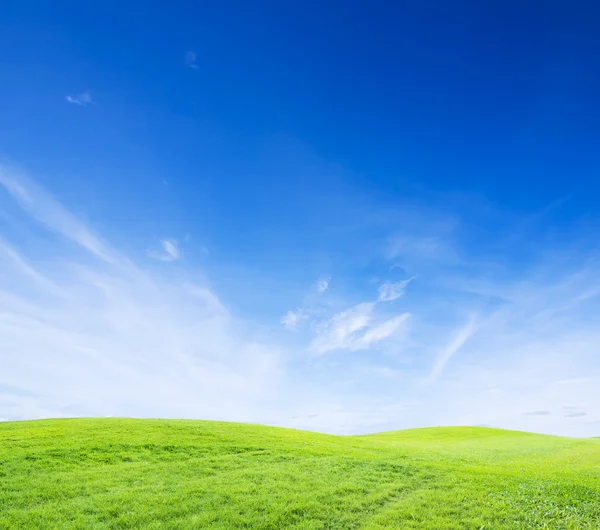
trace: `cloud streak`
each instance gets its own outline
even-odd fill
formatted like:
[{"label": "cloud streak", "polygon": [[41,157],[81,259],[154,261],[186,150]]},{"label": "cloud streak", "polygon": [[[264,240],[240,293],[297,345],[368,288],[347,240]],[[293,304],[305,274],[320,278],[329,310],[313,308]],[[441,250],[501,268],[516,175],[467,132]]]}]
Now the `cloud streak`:
[{"label": "cloud streak", "polygon": [[161,251],[156,251],[152,250],[148,251],[148,256],[154,259],[165,262],[172,262],[181,259],[181,253],[178,242],[172,239],[166,239],[161,241]]},{"label": "cloud streak", "polygon": [[103,241],[91,231],[42,188],[30,179],[22,172],[0,165],[0,183],[25,211],[38,221],[42,223],[49,229],[57,232],[85,249],[102,260],[112,264],[119,262],[126,264],[126,260],[119,256]]},{"label": "cloud streak", "polygon": [[465,324],[460,328],[454,331],[448,343],[438,354],[435,359],[430,375],[431,380],[439,377],[447,364],[451,359],[465,344],[474,334],[477,330],[477,316],[471,316]]},{"label": "cloud streak", "polygon": [[299,309],[294,311],[290,310],[282,317],[281,322],[286,329],[291,331],[295,331],[303,321],[308,320],[308,315],[301,309]]},{"label": "cloud streak", "polygon": [[[334,289],[324,277],[316,283],[301,277],[303,297],[286,312],[293,288],[282,294],[281,283],[266,284],[259,296],[272,291],[264,313],[237,314],[236,296],[246,283],[251,296],[256,297],[257,287],[244,277],[230,291],[222,277],[216,283],[226,290],[218,294],[197,263],[191,248],[183,258],[179,244],[173,239],[160,240],[152,258],[178,266],[158,266],[133,248],[123,250],[79,218],[25,173],[3,165],[0,169],[0,207],[9,206],[2,218],[0,247],[0,418],[15,419],[49,416],[161,416],[251,421],[340,433],[352,433],[440,424],[479,424],[571,435],[598,435],[600,367],[598,352],[600,337],[596,316],[600,310],[600,264],[593,250],[569,253],[569,261],[542,251],[524,267],[496,267],[497,260],[470,259],[450,243],[459,229],[454,222],[450,240],[433,228],[403,221],[402,226],[422,226],[426,241],[419,243],[417,235],[397,234],[395,252],[387,254],[382,241],[383,261],[362,276],[344,276],[343,269],[331,267],[336,279]],[[400,268],[411,281],[381,280]]]},{"label": "cloud streak", "polygon": [[315,327],[315,336],[311,343],[310,348],[313,352],[320,355],[330,352],[341,350],[366,350],[391,337],[400,330],[410,317],[408,312],[383,320],[376,320],[375,316],[376,302],[365,302],[334,315],[329,319],[317,323]]},{"label": "cloud streak", "polygon": [[[9,419],[45,417],[114,415],[213,418],[252,421],[266,421],[263,411],[274,395],[285,371],[281,350],[239,331],[238,323],[207,283],[160,274],[143,269],[105,242],[38,185],[21,173],[1,168],[0,184],[21,207],[23,212],[38,223],[34,227],[37,234],[54,243],[48,247],[53,253],[34,263],[7,241],[0,240],[0,260],[3,270],[0,280],[0,396],[0,416]],[[163,242],[164,255],[174,259],[179,256],[177,246]]]},{"label": "cloud streak", "polygon": [[92,98],[91,94],[88,90],[84,92],[79,94],[75,96],[69,95],[64,98],[69,103],[80,106],[87,106],[96,103]]},{"label": "cloud streak", "polygon": [[382,284],[379,288],[379,301],[390,302],[396,300],[404,295],[405,290],[407,286],[415,277],[409,279],[398,282],[392,283],[386,283]]},{"label": "cloud streak", "polygon": [[328,290],[329,286],[330,278],[321,278],[316,282],[315,287],[318,293],[321,294]]},{"label": "cloud streak", "polygon": [[[289,330],[296,330],[300,323],[306,321],[311,322],[314,336],[309,346],[309,350],[318,355],[341,350],[353,351],[370,349],[392,337],[403,327],[410,317],[410,313],[406,312],[389,318],[383,318],[379,314],[378,306],[396,300],[404,294],[404,289],[414,278],[394,283],[390,282],[380,285],[378,298],[374,301],[361,302],[351,307],[333,314],[326,318],[322,318],[323,313],[329,312],[326,306],[302,308],[292,311],[288,311],[281,321],[285,328]],[[314,285],[318,294],[323,294],[329,287],[329,279],[321,279]]]}]

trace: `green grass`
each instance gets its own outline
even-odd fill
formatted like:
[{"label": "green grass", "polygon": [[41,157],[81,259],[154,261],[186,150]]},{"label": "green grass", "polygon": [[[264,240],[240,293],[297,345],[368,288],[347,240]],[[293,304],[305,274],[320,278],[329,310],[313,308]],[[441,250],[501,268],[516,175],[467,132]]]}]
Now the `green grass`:
[{"label": "green grass", "polygon": [[353,437],[340,437],[263,426],[203,421],[108,419],[77,419],[0,423],[0,529],[223,528],[281,529],[386,528],[413,529],[600,529],[600,439],[571,439],[484,428],[465,427],[420,429]]}]

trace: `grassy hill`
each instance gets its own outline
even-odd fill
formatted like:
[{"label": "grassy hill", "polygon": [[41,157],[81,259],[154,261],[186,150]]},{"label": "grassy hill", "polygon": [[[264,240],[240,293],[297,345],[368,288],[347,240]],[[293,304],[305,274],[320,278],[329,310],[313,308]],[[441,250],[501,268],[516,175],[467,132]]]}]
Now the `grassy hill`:
[{"label": "grassy hill", "polygon": [[0,423],[0,529],[208,528],[301,529],[399,528],[404,529],[600,529],[600,439],[571,439],[484,428],[465,427],[418,429],[353,437],[339,437],[286,429],[252,425],[201,421],[110,419],[77,419]]}]

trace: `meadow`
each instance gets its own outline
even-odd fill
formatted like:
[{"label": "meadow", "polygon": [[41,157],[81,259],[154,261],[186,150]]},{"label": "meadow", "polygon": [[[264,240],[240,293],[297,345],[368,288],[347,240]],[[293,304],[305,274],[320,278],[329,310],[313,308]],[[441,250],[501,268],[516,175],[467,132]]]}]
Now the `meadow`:
[{"label": "meadow", "polygon": [[425,428],[361,436],[335,436],[266,426],[204,421],[123,419],[64,419],[0,423],[0,529],[240,529],[453,529],[600,529],[600,439],[573,439],[478,427]]}]

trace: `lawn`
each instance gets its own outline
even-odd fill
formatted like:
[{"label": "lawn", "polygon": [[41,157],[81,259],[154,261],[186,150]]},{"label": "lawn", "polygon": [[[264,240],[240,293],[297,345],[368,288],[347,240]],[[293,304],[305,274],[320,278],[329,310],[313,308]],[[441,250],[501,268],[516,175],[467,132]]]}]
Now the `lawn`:
[{"label": "lawn", "polygon": [[163,529],[241,528],[264,529],[382,529],[600,529],[600,439],[573,439],[475,427],[415,429],[364,436],[343,437],[253,425],[203,421],[114,419],[71,419],[0,423],[0,529],[91,529],[136,528]]}]

